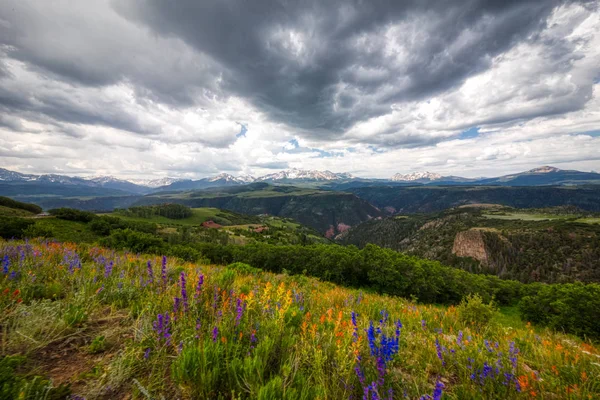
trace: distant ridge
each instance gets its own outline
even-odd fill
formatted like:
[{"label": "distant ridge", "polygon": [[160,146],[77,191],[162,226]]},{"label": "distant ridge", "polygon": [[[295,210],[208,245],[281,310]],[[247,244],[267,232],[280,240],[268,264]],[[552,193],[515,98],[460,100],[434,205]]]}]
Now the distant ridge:
[{"label": "distant ridge", "polygon": [[[41,185],[52,187],[64,187],[95,188],[89,192],[98,195],[103,189],[110,190],[106,195],[129,194],[145,194],[156,191],[172,191],[193,190],[223,186],[243,185],[255,182],[264,182],[276,184],[307,185],[331,185],[331,188],[346,186],[384,185],[391,183],[403,185],[485,185],[520,186],[595,184],[600,184],[600,173],[573,170],[565,170],[546,165],[523,172],[492,178],[466,178],[458,176],[443,176],[438,173],[426,171],[405,174],[397,173],[388,179],[372,179],[355,177],[348,173],[337,173],[329,171],[311,170],[293,168],[257,177],[249,175],[236,176],[226,173],[196,180],[167,177],[151,179],[137,179],[127,180],[109,176],[75,177],[56,174],[25,174],[0,168],[0,185],[8,184],[15,185],[19,184],[24,188],[23,195],[31,188]],[[86,191],[78,190],[79,195]]]}]

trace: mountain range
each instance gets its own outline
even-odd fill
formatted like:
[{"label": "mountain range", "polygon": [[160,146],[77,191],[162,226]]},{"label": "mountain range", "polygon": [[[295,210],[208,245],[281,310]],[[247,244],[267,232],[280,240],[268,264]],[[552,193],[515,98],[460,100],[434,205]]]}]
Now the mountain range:
[{"label": "mountain range", "polygon": [[25,174],[0,168],[0,188],[7,195],[18,195],[41,194],[61,195],[77,187],[77,195],[113,195],[146,194],[156,192],[194,190],[224,186],[244,185],[255,182],[263,182],[279,184],[326,186],[330,189],[343,190],[348,187],[398,185],[428,185],[521,186],[565,185],[584,184],[600,184],[600,174],[593,172],[585,172],[573,170],[564,170],[549,166],[544,166],[523,172],[492,178],[466,178],[455,176],[445,176],[432,172],[415,172],[407,174],[395,174],[389,179],[377,179],[359,178],[347,173],[336,173],[329,171],[290,169],[258,177],[248,176],[235,176],[225,173],[197,180],[173,178],[169,177],[154,179],[125,180],[110,176],[76,177],[54,174],[45,174],[41,175]]}]

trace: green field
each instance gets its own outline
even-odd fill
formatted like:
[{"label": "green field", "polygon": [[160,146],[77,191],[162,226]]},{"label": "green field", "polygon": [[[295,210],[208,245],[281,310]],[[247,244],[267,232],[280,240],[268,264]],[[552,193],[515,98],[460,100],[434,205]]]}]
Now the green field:
[{"label": "green field", "polygon": [[574,217],[570,215],[541,214],[539,213],[531,213],[509,212],[511,213],[495,214],[482,214],[486,218],[494,219],[513,220],[535,221],[554,220],[564,220],[569,219]]},{"label": "green field", "polygon": [[580,218],[574,221],[575,222],[591,224],[600,224],[600,218]]},{"label": "green field", "polygon": [[561,220],[567,222],[571,222],[591,224],[600,224],[600,217],[588,217],[578,218],[581,217],[577,215],[561,214],[530,213],[516,212],[506,212],[508,213],[496,214],[483,214],[483,217],[490,219],[512,220],[533,221],[556,221]]},{"label": "green field", "polygon": [[203,207],[205,208],[192,208],[193,215],[191,217],[182,219],[173,219],[160,216],[154,216],[147,218],[126,215],[125,213],[119,211],[108,214],[104,214],[118,217],[128,221],[147,222],[153,222],[160,225],[167,226],[172,226],[176,225],[183,226],[196,226],[210,220],[222,225],[234,225],[242,223],[258,223],[250,218],[238,214],[215,208]]}]

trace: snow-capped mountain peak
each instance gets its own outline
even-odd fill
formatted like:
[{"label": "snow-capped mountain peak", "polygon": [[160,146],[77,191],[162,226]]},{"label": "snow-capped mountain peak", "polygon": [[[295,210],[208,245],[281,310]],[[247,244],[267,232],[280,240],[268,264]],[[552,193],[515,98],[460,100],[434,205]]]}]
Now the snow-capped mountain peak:
[{"label": "snow-capped mountain peak", "polygon": [[535,168],[528,171],[530,173],[549,173],[562,171],[560,169],[555,167],[549,166],[544,166],[536,168]]},{"label": "snow-capped mountain peak", "polygon": [[164,177],[165,178],[145,179],[130,179],[129,182],[142,186],[147,186],[145,187],[155,188],[170,185],[176,182],[181,182],[179,181],[185,180],[180,178]]},{"label": "snow-capped mountain peak", "polygon": [[223,180],[228,182],[231,181],[235,181],[238,179],[232,175],[225,173],[221,173],[221,174],[211,177],[207,178],[207,181],[212,182],[218,181],[219,180]]},{"label": "snow-capped mountain peak", "polygon": [[439,174],[426,171],[424,172],[415,172],[408,174],[402,174],[398,173],[394,175],[391,179],[393,181],[412,181],[410,182],[419,181],[432,181],[441,179],[443,177]]},{"label": "snow-capped mountain peak", "polygon": [[84,179],[101,184],[111,183],[112,182],[116,182],[120,183],[129,182],[131,183],[131,181],[128,181],[111,176],[92,176],[94,177],[90,177],[84,178]]},{"label": "snow-capped mountain peak", "polygon": [[241,175],[237,177],[237,180],[246,183],[251,183],[255,181],[256,179],[254,176],[250,175]]},{"label": "snow-capped mountain peak", "polygon": [[262,176],[256,179],[258,181],[275,181],[288,179],[289,180],[305,180],[328,181],[333,180],[348,179],[352,178],[352,175],[348,173],[334,173],[330,171],[307,170],[301,169],[294,168],[285,170],[275,173]]}]

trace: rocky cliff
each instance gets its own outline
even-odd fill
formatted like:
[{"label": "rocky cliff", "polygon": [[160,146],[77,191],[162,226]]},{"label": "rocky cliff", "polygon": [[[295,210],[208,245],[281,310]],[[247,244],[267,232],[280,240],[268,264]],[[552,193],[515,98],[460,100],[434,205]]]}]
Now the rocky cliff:
[{"label": "rocky cliff", "polygon": [[456,234],[452,250],[452,253],[460,257],[470,257],[479,261],[484,265],[488,265],[489,257],[485,244],[484,235],[483,231],[479,229],[470,229],[470,230],[459,232]]}]

